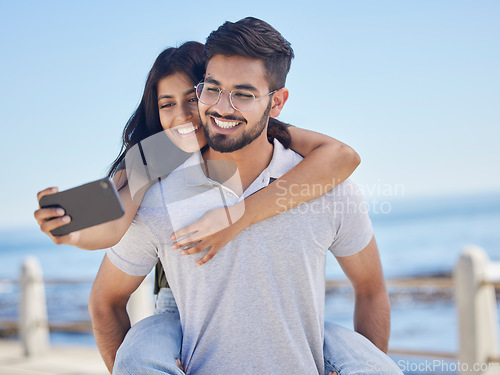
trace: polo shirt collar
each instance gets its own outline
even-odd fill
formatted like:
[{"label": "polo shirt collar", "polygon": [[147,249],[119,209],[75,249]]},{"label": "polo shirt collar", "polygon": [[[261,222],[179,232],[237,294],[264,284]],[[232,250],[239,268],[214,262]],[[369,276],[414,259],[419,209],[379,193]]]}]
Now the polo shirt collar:
[{"label": "polo shirt collar", "polygon": [[294,153],[291,149],[287,149],[276,139],[274,139],[274,146],[273,155],[270,163],[266,169],[262,172],[267,172],[269,177],[276,179],[283,175],[295,166],[294,159],[295,158],[291,157]]}]

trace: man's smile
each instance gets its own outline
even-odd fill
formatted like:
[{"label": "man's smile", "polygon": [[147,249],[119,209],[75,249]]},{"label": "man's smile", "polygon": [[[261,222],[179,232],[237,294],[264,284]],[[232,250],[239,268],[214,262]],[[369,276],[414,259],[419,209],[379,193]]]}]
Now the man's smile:
[{"label": "man's smile", "polygon": [[210,116],[211,122],[213,126],[214,130],[220,133],[227,133],[231,132],[240,127],[240,125],[244,124],[244,122],[219,118],[213,117],[215,116]]}]

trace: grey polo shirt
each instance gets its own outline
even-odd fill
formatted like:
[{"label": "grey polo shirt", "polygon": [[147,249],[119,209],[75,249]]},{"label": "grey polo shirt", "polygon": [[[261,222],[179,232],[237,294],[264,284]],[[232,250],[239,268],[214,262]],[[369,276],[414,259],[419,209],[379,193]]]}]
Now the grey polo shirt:
[{"label": "grey polo shirt", "polygon": [[364,249],[372,237],[372,229],[362,197],[354,184],[348,180],[327,193],[309,202],[247,228],[220,250],[212,260],[201,266],[195,266],[195,262],[205,254],[181,255],[179,250],[172,250],[170,236],[173,231],[195,221],[206,211],[226,204],[231,205],[268,184],[271,178],[278,178],[299,163],[302,157],[275,141],[273,156],[269,165],[240,197],[236,192],[205,177],[200,167],[200,155],[195,154],[167,177],[149,189],[131,226],[120,242],[106,253],[114,265],[130,275],[146,275],[161,260],[179,309],[183,333],[182,350],[182,363],[187,373],[216,375],[253,374],[323,374],[323,330],[325,287],[325,262],[328,249],[336,256],[348,256]]}]

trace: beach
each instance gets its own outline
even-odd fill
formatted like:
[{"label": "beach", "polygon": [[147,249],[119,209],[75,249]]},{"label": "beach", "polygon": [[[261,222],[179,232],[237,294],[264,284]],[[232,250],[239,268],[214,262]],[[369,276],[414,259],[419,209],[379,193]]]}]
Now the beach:
[{"label": "beach", "polygon": [[[394,203],[391,212],[386,214],[371,215],[385,273],[387,279],[420,279],[445,280],[448,284],[409,286],[388,283],[392,309],[391,321],[392,325],[389,347],[396,352],[414,351],[456,354],[458,350],[457,316],[453,292],[450,286],[452,272],[464,246],[474,244],[482,247],[492,261],[500,261],[500,199],[496,194],[489,197],[481,196],[434,201]],[[19,288],[17,283],[22,263],[26,256],[32,255],[39,259],[44,275],[49,324],[60,329],[51,333],[51,344],[60,353],[67,349],[69,354],[56,354],[56,358],[71,358],[72,348],[79,348],[99,362],[95,343],[87,325],[90,319],[87,309],[87,302],[92,282],[105,251],[84,251],[67,246],[57,246],[34,228],[0,232],[0,327],[7,333],[8,324],[17,321]],[[353,299],[352,292],[334,258],[329,256],[325,278],[336,283],[327,284],[325,318],[352,329]],[[0,362],[6,363],[15,362],[14,355],[19,348],[12,344],[12,337],[0,341],[6,356]],[[81,329],[64,330],[64,325],[85,327]],[[397,354],[398,358],[406,359],[405,355]]]},{"label": "beach", "polygon": [[109,374],[97,350],[93,347],[77,345],[52,346],[49,351],[42,356],[31,358],[26,358],[23,354],[21,345],[18,341],[8,340],[0,340],[0,374],[5,375],[104,375]]}]

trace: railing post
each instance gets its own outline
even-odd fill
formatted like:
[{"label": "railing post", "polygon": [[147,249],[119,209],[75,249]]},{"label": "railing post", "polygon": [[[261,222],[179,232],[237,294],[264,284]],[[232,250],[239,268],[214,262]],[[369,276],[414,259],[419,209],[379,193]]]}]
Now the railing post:
[{"label": "railing post", "polygon": [[490,358],[498,357],[498,343],[497,310],[494,286],[488,284],[490,263],[486,253],[480,247],[468,246],[464,250],[456,266],[454,274],[456,303],[458,315],[459,343],[459,361],[462,365],[460,374],[489,375],[500,374],[498,367],[487,365]]},{"label": "railing post", "polygon": [[134,293],[130,297],[130,298],[127,304],[127,313],[128,313],[131,325],[133,325],[139,321],[149,316],[153,315],[154,309],[153,293],[153,289],[151,279],[148,275]]},{"label": "railing post", "polygon": [[35,257],[27,257],[24,262],[22,269],[20,284],[19,327],[23,349],[26,356],[35,356],[40,355],[47,351],[49,347],[49,333],[47,313],[44,285],[41,267],[38,261]]}]

